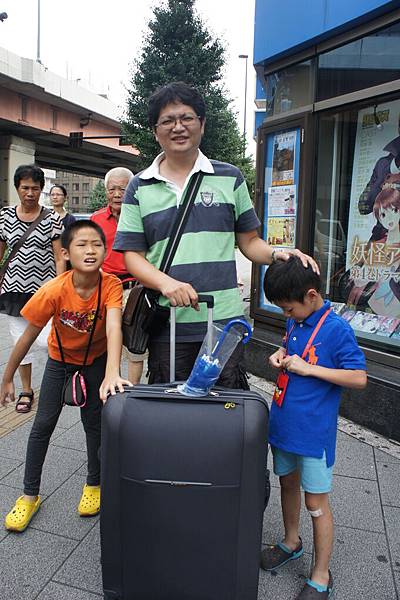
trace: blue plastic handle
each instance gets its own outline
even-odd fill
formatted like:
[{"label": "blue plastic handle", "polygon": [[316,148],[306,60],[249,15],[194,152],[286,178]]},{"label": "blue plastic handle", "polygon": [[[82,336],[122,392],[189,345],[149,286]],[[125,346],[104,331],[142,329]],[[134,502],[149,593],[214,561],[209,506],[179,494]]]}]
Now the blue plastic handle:
[{"label": "blue plastic handle", "polygon": [[242,326],[245,330],[241,342],[244,344],[248,343],[252,335],[252,329],[249,323],[243,319],[232,319],[226,324],[220,337],[215,346],[211,356],[215,357],[217,353],[227,334],[231,328],[238,325]]}]

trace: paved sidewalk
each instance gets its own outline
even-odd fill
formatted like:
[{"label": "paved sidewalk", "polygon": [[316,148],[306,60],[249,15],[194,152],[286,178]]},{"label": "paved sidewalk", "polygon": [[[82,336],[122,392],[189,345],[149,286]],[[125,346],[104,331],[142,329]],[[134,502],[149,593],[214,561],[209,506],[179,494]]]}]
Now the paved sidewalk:
[{"label": "paved sidewalk", "polygon": [[[95,600],[102,597],[98,517],[83,520],[76,512],[86,472],[86,457],[83,431],[77,409],[65,407],[53,436],[44,468],[42,489],[43,505],[24,534],[10,534],[3,527],[4,517],[22,491],[23,465],[31,421],[23,422],[17,427],[9,427],[0,440],[0,598],[6,600]],[[337,600],[399,600],[400,581],[400,448],[372,433],[364,431],[341,419],[332,503],[336,523],[334,555],[332,565]],[[259,600],[291,600],[295,597],[310,569],[311,559],[311,521],[303,508],[302,517],[302,534],[305,547],[304,556],[276,573],[260,575]],[[282,536],[278,482],[273,475],[271,500],[265,516],[263,543],[274,542]],[[0,376],[3,371],[10,347],[6,332],[4,318],[0,316]],[[271,386],[252,376],[251,384],[269,398]],[[40,378],[42,364],[35,371],[35,388]]]}]

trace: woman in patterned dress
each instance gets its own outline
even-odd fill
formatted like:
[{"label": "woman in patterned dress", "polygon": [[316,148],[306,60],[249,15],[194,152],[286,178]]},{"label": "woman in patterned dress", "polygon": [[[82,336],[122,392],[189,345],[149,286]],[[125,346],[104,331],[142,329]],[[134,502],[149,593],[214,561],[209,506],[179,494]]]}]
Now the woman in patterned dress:
[{"label": "woman in patterned dress", "polygon": [[[20,311],[33,294],[46,282],[65,270],[65,262],[61,254],[61,245],[60,238],[63,228],[59,215],[53,211],[49,212],[30,234],[9,265],[4,276],[0,292],[0,312],[8,315],[10,333],[14,345],[28,324],[20,314]],[[45,183],[43,170],[34,165],[24,165],[17,168],[14,175],[14,184],[21,202],[17,205],[3,208],[0,213],[0,261],[8,248],[10,252],[23,234],[44,209],[39,204],[40,195]],[[31,410],[34,397],[31,383],[32,361],[32,354],[29,353],[19,367],[22,389],[16,404],[16,412],[25,413]],[[36,342],[39,348],[47,347],[47,339],[48,331],[43,330]]]}]

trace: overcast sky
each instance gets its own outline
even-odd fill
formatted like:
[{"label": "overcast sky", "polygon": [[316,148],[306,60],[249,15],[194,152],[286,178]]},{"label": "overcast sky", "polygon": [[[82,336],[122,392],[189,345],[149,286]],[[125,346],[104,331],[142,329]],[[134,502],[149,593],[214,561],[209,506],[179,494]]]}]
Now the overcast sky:
[{"label": "overcast sky", "polygon": [[[130,74],[130,63],[140,49],[143,32],[152,13],[152,5],[161,3],[153,0],[41,0],[41,60],[44,65],[61,76],[81,80],[80,85],[89,85],[95,92],[106,93],[123,110],[125,103],[125,86],[129,86]],[[254,13],[254,0],[197,0],[195,7],[212,34],[223,42],[227,57],[225,80],[227,89],[234,102],[233,107],[238,113],[238,124],[243,130],[245,71],[245,60],[237,58],[239,54],[248,54],[247,131],[251,136],[253,130],[254,110],[255,76],[252,64]],[[0,12],[8,12],[8,19],[0,24],[0,46],[22,56],[36,59],[37,35],[37,0],[0,0]],[[254,148],[251,143],[249,148],[254,153]]]}]

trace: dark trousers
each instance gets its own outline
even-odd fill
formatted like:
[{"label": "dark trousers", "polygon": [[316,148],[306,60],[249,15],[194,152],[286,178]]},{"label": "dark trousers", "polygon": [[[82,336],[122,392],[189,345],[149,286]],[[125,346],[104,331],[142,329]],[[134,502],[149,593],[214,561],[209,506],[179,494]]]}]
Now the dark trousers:
[{"label": "dark trousers", "polygon": [[[149,372],[149,383],[166,383],[170,381],[170,346],[169,342],[164,342],[150,341],[149,348],[148,370]],[[243,364],[244,360],[244,351],[243,344],[240,343],[235,350],[225,366],[217,382],[217,385],[233,389],[249,389],[246,372]],[[175,381],[185,381],[189,376],[201,346],[202,342],[178,342],[176,345],[176,366]]]},{"label": "dark trousers", "polygon": [[[68,364],[64,365],[60,362],[49,358],[46,365],[41,385],[38,408],[28,441],[24,480],[24,494],[35,496],[39,494],[40,483],[43,465],[52,433],[55,428],[62,409],[62,400],[61,396],[65,378],[65,372],[72,373],[77,370],[77,365]],[[99,388],[104,378],[106,362],[106,353],[84,368],[84,372],[87,390],[87,401],[84,408],[74,410],[80,410],[82,423],[85,431],[88,461],[88,468],[87,485],[100,485],[100,464],[98,453],[101,441],[101,412],[102,404],[99,397]]]}]

